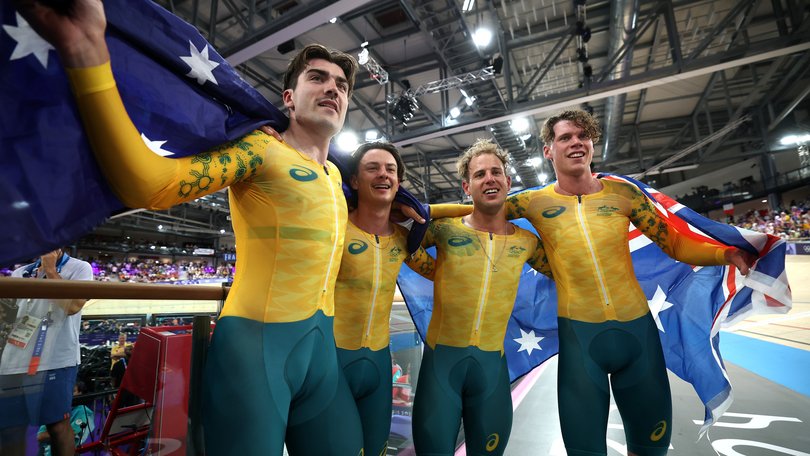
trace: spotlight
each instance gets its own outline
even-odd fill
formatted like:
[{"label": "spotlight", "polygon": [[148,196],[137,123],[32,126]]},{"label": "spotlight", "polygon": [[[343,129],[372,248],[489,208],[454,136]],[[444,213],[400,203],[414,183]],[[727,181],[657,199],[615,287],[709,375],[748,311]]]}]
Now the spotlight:
[{"label": "spotlight", "polygon": [[473,40],[477,47],[482,48],[488,46],[492,39],[492,33],[488,28],[481,27],[475,31],[473,36]]},{"label": "spotlight", "polygon": [[511,129],[517,133],[523,133],[529,130],[530,124],[529,120],[525,118],[521,117],[522,118],[516,118],[511,121]]},{"label": "spotlight", "polygon": [[365,138],[366,142],[373,142],[379,139],[379,133],[375,130],[367,130],[365,134]]},{"label": "spotlight", "polygon": [[405,126],[407,126],[407,122],[412,118],[419,107],[416,99],[406,93],[396,98],[391,102],[390,113],[393,119]]},{"label": "spotlight", "polygon": [[583,73],[586,78],[591,78],[593,71],[592,66],[589,64],[585,64],[583,67]]},{"label": "spotlight", "polygon": [[588,57],[587,50],[583,47],[577,49],[577,57],[580,62],[585,63],[588,61]]},{"label": "spotlight", "polygon": [[358,144],[358,140],[356,135],[352,132],[348,131],[344,131],[337,136],[336,141],[338,148],[344,151],[352,151],[356,148]]}]

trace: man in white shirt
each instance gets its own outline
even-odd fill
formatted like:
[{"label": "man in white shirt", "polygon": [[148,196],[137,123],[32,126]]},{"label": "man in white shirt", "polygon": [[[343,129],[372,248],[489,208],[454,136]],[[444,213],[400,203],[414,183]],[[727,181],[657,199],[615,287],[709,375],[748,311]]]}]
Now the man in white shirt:
[{"label": "man in white shirt", "polygon": [[[0,455],[25,455],[27,425],[45,425],[50,435],[53,455],[74,455],[74,435],[69,422],[73,390],[80,361],[79,334],[81,323],[81,310],[87,300],[21,299],[17,301],[19,307],[16,321],[0,359]],[[70,257],[61,248],[43,255],[35,262],[17,269],[12,273],[12,277],[55,280],[93,280],[93,273],[90,263]]]}]

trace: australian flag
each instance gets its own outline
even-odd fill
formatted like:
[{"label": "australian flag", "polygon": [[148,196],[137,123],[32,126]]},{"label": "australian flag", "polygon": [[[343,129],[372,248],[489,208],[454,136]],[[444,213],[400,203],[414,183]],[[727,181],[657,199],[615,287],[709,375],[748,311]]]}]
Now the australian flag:
[{"label": "australian flag", "polygon": [[[792,304],[784,266],[785,242],[774,236],[745,230],[709,220],[643,183],[623,176],[602,174],[601,178],[628,182],[638,187],[651,202],[661,216],[681,234],[707,242],[734,246],[756,254],[759,258],[753,270],[744,278],[734,266],[697,267],[673,260],[631,224],[628,239],[636,275],[647,297],[651,312],[658,327],[668,369],[692,385],[705,406],[705,417],[701,434],[726,411],[732,402],[732,391],[720,352],[720,329],[743,319],[752,313],[783,313],[788,311]],[[514,308],[508,324],[504,347],[511,380],[517,379],[558,352],[556,287],[553,282],[526,265],[523,271]],[[432,283],[407,268],[402,268],[399,278],[399,286],[419,332],[424,340],[432,310]],[[515,224],[535,232],[526,220],[520,218]]]}]

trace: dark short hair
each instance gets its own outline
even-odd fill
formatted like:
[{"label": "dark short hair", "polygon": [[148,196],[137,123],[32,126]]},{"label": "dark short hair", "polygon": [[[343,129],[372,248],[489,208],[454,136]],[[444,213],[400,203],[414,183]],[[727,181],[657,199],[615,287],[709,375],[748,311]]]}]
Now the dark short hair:
[{"label": "dark short hair", "polygon": [[598,122],[592,114],[580,109],[572,109],[563,111],[550,117],[545,121],[541,131],[541,135],[542,139],[547,146],[551,145],[555,139],[555,135],[553,127],[560,121],[565,120],[570,121],[583,130],[595,144],[601,137],[601,129]]},{"label": "dark short hair", "polygon": [[343,70],[348,83],[348,91],[347,95],[351,97],[358,67],[356,60],[350,55],[343,52],[328,48],[319,44],[312,44],[303,48],[290,62],[283,78],[283,90],[292,89],[296,88],[298,76],[303,72],[311,60],[316,59],[322,59],[335,64]]},{"label": "dark short hair", "polygon": [[397,176],[400,184],[404,178],[405,166],[398,149],[396,146],[388,142],[382,141],[363,143],[352,153],[351,160],[351,176],[358,175],[359,171],[360,163],[365,154],[374,149],[379,149],[387,151],[394,157],[397,167]]},{"label": "dark short hair", "polygon": [[[397,165],[397,175],[400,186],[404,177],[405,169],[404,163],[397,147],[388,142],[381,141],[365,143],[359,146],[351,155],[350,170],[350,175],[355,176],[359,174],[360,163],[365,154],[374,149],[380,149],[389,152],[394,158]],[[347,204],[350,211],[358,207],[358,201],[356,192],[352,192],[352,195],[347,198]]]}]

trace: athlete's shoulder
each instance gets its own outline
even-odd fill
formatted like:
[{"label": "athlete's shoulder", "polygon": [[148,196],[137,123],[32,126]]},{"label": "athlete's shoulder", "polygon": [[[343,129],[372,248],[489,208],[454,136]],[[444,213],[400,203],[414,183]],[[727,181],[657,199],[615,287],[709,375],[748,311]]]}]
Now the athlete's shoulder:
[{"label": "athlete's shoulder", "polygon": [[407,239],[409,232],[408,228],[405,227],[398,224],[394,224],[394,231],[393,236],[397,239]]},{"label": "athlete's shoulder", "polygon": [[643,192],[634,184],[628,181],[623,180],[602,178],[600,181],[603,185],[606,193],[614,194],[631,199],[641,196],[643,196]]},{"label": "athlete's shoulder", "polygon": [[524,238],[538,239],[537,235],[533,232],[529,230],[523,228],[519,226],[512,224],[515,228],[515,233],[513,233],[519,237]]}]

